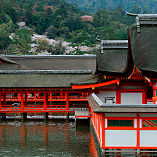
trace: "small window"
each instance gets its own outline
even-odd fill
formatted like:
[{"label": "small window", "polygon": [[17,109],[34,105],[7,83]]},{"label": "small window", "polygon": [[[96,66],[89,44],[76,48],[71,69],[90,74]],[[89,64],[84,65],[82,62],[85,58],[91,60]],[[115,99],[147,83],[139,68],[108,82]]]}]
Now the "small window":
[{"label": "small window", "polygon": [[143,127],[157,127],[157,120],[143,120]]},{"label": "small window", "polygon": [[133,120],[108,120],[108,126],[111,127],[133,127]]}]

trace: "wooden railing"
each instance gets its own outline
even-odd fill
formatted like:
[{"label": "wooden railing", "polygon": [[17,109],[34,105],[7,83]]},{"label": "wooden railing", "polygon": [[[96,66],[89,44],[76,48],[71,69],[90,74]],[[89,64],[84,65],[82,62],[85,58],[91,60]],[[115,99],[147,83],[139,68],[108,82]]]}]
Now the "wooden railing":
[{"label": "wooden railing", "polygon": [[[49,105],[49,104],[45,106],[40,104],[35,104],[33,105],[24,105],[24,106],[23,110],[25,111],[29,111],[27,110],[32,111],[34,111],[41,110],[39,111],[44,110],[66,110],[67,108],[66,109],[66,104],[54,104],[50,105],[52,104]],[[21,106],[17,107],[15,107],[12,105],[2,105],[2,107],[1,111],[5,111],[3,110],[8,111],[12,111],[21,110]]]},{"label": "wooden railing", "polygon": [[[65,101],[66,99],[66,97],[64,96],[50,96],[52,97],[48,96],[48,101]],[[21,99],[22,98],[15,96],[6,96],[6,101],[12,101],[10,102],[14,101],[16,102],[19,101],[20,103]],[[84,96],[69,96],[69,99],[70,101],[75,100],[86,100],[88,99]],[[27,101],[29,102],[30,101],[38,101],[36,102],[40,101],[44,101],[44,97],[42,96],[37,97],[39,98],[31,97],[27,97]],[[1,97],[1,101],[3,101],[3,97]],[[25,99],[26,98],[22,99],[25,100]]]},{"label": "wooden railing", "polygon": [[147,127],[157,127],[157,122],[155,122],[152,120],[143,120],[143,122],[146,128]]}]

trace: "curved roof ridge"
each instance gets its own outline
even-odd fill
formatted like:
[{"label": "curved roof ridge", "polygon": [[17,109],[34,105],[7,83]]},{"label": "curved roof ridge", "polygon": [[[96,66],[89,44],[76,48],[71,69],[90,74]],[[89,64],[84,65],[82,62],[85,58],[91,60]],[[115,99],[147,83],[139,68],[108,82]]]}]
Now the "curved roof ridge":
[{"label": "curved roof ridge", "polygon": [[4,57],[3,55],[0,55],[0,60],[4,61],[5,62],[13,64],[18,64],[16,62],[12,61],[13,60],[6,58],[8,57]]}]

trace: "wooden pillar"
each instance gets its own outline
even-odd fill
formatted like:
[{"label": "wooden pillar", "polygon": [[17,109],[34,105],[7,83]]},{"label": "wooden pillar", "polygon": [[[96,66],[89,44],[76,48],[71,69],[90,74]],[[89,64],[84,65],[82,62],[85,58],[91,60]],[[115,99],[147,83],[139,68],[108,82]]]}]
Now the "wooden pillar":
[{"label": "wooden pillar", "polygon": [[46,110],[47,108],[48,97],[48,93],[44,92],[44,104],[43,109]]},{"label": "wooden pillar", "polygon": [[140,117],[138,113],[137,116],[137,151],[140,147]]},{"label": "wooden pillar", "polygon": [[6,120],[6,113],[2,113],[2,119],[5,120]]},{"label": "wooden pillar", "polygon": [[65,93],[66,103],[66,110],[69,110],[69,93],[67,92]]},{"label": "wooden pillar", "polygon": [[116,88],[116,104],[120,104],[121,102],[121,96],[120,89],[120,85],[117,85]]},{"label": "wooden pillar", "polygon": [[25,93],[25,107],[27,104],[27,93]]},{"label": "wooden pillar", "polygon": [[6,105],[6,94],[4,92],[3,97],[3,105]]},{"label": "wooden pillar", "polygon": [[52,100],[52,92],[50,92],[50,98],[48,98]]},{"label": "wooden pillar", "polygon": [[[156,88],[153,87],[153,97],[156,97]],[[153,100],[153,104],[156,104],[156,102],[157,101]]]},{"label": "wooden pillar", "polygon": [[100,147],[104,148],[105,146],[105,115],[106,114],[102,113],[102,146]]},{"label": "wooden pillar", "polygon": [[69,120],[69,112],[67,112],[66,115],[66,119]]},{"label": "wooden pillar", "polygon": [[21,110],[24,110],[24,103],[23,96],[23,92],[20,93],[21,97]]},{"label": "wooden pillar", "polygon": [[27,118],[27,113],[21,113],[21,120],[26,120]]},{"label": "wooden pillar", "polygon": [[2,106],[1,99],[1,92],[0,94],[0,110],[2,110]]},{"label": "wooden pillar", "polygon": [[143,85],[142,100],[142,104],[147,104],[147,94],[146,85]]},{"label": "wooden pillar", "polygon": [[44,115],[44,120],[48,120],[48,112],[45,112]]}]

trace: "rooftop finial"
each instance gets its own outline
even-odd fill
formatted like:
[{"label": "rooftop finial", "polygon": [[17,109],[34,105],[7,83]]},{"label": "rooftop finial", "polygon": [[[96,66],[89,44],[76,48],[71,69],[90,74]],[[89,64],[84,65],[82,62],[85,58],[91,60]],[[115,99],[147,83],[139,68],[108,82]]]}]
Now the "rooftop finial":
[{"label": "rooftop finial", "polygon": [[138,16],[138,14],[131,13],[127,12],[127,15],[132,16]]}]

